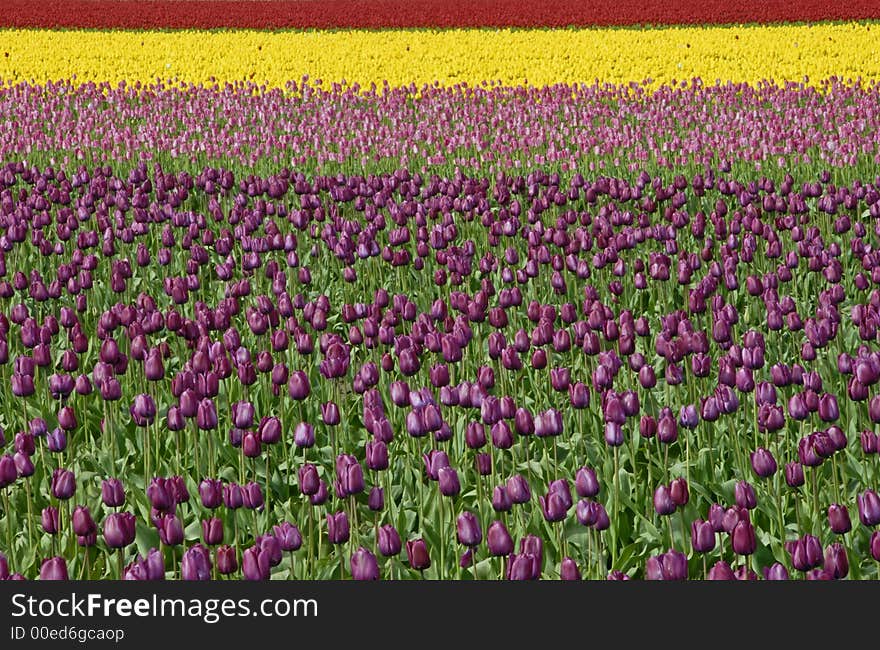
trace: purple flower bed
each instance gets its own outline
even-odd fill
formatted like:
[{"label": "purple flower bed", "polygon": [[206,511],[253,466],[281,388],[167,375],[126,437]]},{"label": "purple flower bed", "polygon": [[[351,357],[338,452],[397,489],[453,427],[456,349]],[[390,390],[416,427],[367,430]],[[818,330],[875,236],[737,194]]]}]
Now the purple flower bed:
[{"label": "purple flower bed", "polygon": [[1,93],[0,174],[0,578],[250,579],[285,578],[835,579],[880,577],[880,348],[880,255],[880,177],[876,178],[878,90],[831,83],[824,89],[692,85],[647,96],[638,88],[463,89],[373,94],[192,89],[17,86]]},{"label": "purple flower bed", "polygon": [[681,170],[681,166],[729,165],[780,175],[793,166],[851,168],[857,164],[863,178],[880,162],[880,87],[832,80],[816,88],[800,84],[712,85],[697,81],[650,92],[640,85],[561,85],[545,88],[476,87],[340,88],[322,91],[305,83],[274,90],[243,83],[200,87],[168,84],[119,86],[59,82],[45,86],[22,84],[0,88],[0,123],[7,125],[0,135],[0,159],[38,161],[49,166],[133,164],[145,158],[198,173],[206,165],[256,168],[265,177],[287,166],[315,173],[392,173],[399,168],[451,176],[457,168],[483,177],[501,171],[551,167],[562,173],[614,171],[629,176],[644,168]]}]

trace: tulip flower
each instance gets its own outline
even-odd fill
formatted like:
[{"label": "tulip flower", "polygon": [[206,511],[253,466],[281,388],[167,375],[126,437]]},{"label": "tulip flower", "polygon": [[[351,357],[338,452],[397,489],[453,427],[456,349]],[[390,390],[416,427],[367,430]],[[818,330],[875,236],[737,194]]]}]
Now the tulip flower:
[{"label": "tulip flower", "polygon": [[44,560],[40,568],[39,577],[42,580],[59,580],[64,581],[68,580],[68,573],[65,559],[57,556]]},{"label": "tulip flower", "polygon": [[408,562],[413,569],[423,571],[431,566],[431,561],[429,556],[427,547],[423,539],[410,540],[406,542],[406,550]]},{"label": "tulip flower", "polygon": [[341,544],[347,542],[349,538],[349,523],[347,515],[343,510],[335,513],[327,515],[327,528],[329,541],[333,544]]},{"label": "tulip flower", "polygon": [[375,556],[366,547],[360,546],[352,555],[350,561],[350,569],[353,580],[379,580],[379,567]]},{"label": "tulip flower", "polygon": [[857,502],[860,521],[866,526],[870,527],[880,524],[880,498],[873,490],[866,490],[857,496]]},{"label": "tulip flower", "polygon": [[120,512],[109,514],[105,520],[103,526],[103,533],[105,541],[110,548],[123,548],[128,546],[134,542],[135,538],[135,517],[132,513]]},{"label": "tulip flower", "polygon": [[462,545],[470,547],[478,546],[482,540],[482,534],[480,526],[474,514],[468,511],[460,513],[457,522],[457,530],[458,540]]},{"label": "tulip flower", "polygon": [[401,550],[401,539],[395,528],[390,524],[386,524],[379,528],[378,539],[378,547],[381,554],[386,557],[396,556]]},{"label": "tulip flower", "polygon": [[845,505],[831,504],[828,509],[828,519],[831,530],[836,534],[844,534],[850,531],[852,527],[848,511]]}]

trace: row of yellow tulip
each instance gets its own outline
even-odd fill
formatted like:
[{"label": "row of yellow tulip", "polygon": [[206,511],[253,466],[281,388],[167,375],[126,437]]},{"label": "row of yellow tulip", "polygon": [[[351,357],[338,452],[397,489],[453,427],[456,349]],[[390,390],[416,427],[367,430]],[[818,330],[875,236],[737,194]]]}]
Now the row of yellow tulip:
[{"label": "row of yellow tulip", "polygon": [[652,85],[699,77],[705,81],[756,82],[763,79],[803,81],[805,76],[814,81],[830,77],[880,79],[880,23],[843,23],[835,24],[704,27],[488,30],[477,29],[348,31],[104,31],[0,30],[0,79],[43,82],[76,76],[79,81],[144,82],[172,79],[196,83],[244,79],[279,87],[308,75],[312,80],[357,82],[363,86],[386,81],[391,85],[496,81],[507,84],[591,83],[595,81],[619,83],[650,81]]}]

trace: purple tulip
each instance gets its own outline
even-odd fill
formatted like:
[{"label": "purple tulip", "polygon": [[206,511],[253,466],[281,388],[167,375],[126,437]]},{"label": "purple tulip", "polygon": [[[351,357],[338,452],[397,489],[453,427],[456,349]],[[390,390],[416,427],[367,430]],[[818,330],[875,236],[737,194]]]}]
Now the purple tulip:
[{"label": "purple tulip", "polygon": [[175,546],[183,543],[184,539],[184,533],[181,521],[175,514],[165,514],[159,521],[158,529],[160,541],[167,546]]},{"label": "purple tulip", "polygon": [[695,552],[702,553],[707,553],[713,550],[716,544],[715,532],[712,526],[709,522],[697,519],[693,521],[691,525],[691,536],[692,546]]},{"label": "purple tulip", "polygon": [[316,441],[314,427],[310,424],[306,422],[299,422],[294,429],[294,444],[300,448],[309,448],[313,447]]},{"label": "purple tulip", "polygon": [[452,467],[441,467],[438,471],[438,482],[441,495],[449,497],[453,497],[459,494],[461,489],[457,472]]},{"label": "purple tulip", "polygon": [[101,491],[103,503],[108,507],[117,507],[122,506],[125,502],[125,493],[123,485],[119,479],[114,478],[110,478],[103,481]]},{"label": "purple tulip", "polygon": [[313,496],[318,492],[320,485],[320,481],[316,466],[308,462],[300,468],[298,472],[300,491],[307,496]]},{"label": "purple tulip", "polygon": [[339,408],[335,402],[329,401],[331,402],[322,403],[321,406],[322,422],[329,426],[336,426],[341,422],[341,418]]},{"label": "purple tulip", "polygon": [[48,535],[54,535],[58,533],[59,529],[59,513],[58,509],[52,506],[48,506],[42,510],[41,517],[41,527]]},{"label": "purple tulip", "polygon": [[[76,484],[73,472],[62,468],[58,468],[53,471],[51,482],[51,492],[54,497],[60,500],[66,500],[72,497],[76,489]],[[10,462],[13,460],[10,457]],[[1,476],[3,471],[0,471]]]},{"label": "purple tulip", "polygon": [[207,519],[202,520],[201,524],[202,530],[202,536],[205,544],[209,546],[215,546],[223,543],[223,524],[222,520],[216,517],[212,517]]},{"label": "purple tulip", "polygon": [[751,523],[744,521],[739,521],[733,530],[731,536],[733,551],[739,555],[750,555],[754,553],[756,549],[756,543],[755,530]]},{"label": "purple tulip", "polygon": [[575,482],[575,486],[578,496],[586,498],[592,498],[599,494],[600,488],[599,483],[594,470],[589,467],[581,467],[577,472]]},{"label": "purple tulip", "polygon": [[808,534],[803,537],[793,541],[787,542],[785,546],[790,554],[793,567],[797,570],[805,572],[820,565],[823,559],[821,544],[817,537]]},{"label": "purple tulip", "polygon": [[788,572],[784,565],[776,561],[773,565],[764,569],[764,575],[766,580],[779,581],[788,580],[789,576]]},{"label": "purple tulip", "polygon": [[210,580],[212,564],[208,550],[202,545],[198,544],[184,551],[181,562],[181,579],[189,581],[197,580],[202,581]]},{"label": "purple tulip", "polygon": [[[130,413],[137,426],[142,427],[146,427],[153,423],[156,415],[156,406],[152,397],[147,394],[137,394],[130,408]],[[71,427],[64,427],[63,428],[68,429]]]},{"label": "purple tulip", "polygon": [[384,492],[383,488],[377,486],[373,486],[370,491],[368,497],[368,505],[369,509],[375,512],[381,511],[384,507]]},{"label": "purple tulip", "polygon": [[686,580],[688,576],[687,567],[687,560],[685,555],[675,550],[669,550],[668,552],[649,557],[646,564],[645,571],[645,578],[648,580],[662,580],[667,581]]},{"label": "purple tulip", "polygon": [[765,478],[772,476],[777,471],[777,465],[772,453],[762,447],[759,447],[756,451],[751,453],[750,457],[753,470],[758,477]]},{"label": "purple tulip", "polygon": [[857,502],[860,521],[864,526],[871,527],[880,524],[880,498],[873,490],[866,490],[857,496]]},{"label": "purple tulip", "polygon": [[575,561],[569,557],[564,557],[560,566],[560,580],[577,581],[581,580],[581,575],[578,567]]},{"label": "purple tulip", "polygon": [[386,524],[379,528],[378,535],[378,548],[380,553],[386,557],[391,557],[400,553],[401,549],[401,539],[396,529],[390,524]]},{"label": "purple tulip", "polygon": [[824,557],[824,570],[831,575],[833,579],[841,579],[846,577],[849,572],[849,564],[845,547],[841,543],[835,542],[826,549]]},{"label": "purple tulip", "polygon": [[870,537],[869,546],[871,555],[876,562],[880,562],[880,531],[874,531]]},{"label": "purple tulip", "polygon": [[529,485],[526,479],[521,475],[517,474],[509,478],[506,485],[507,491],[511,501],[515,504],[521,504],[529,502],[531,498],[531,493]]},{"label": "purple tulip", "polygon": [[238,570],[238,561],[235,547],[224,545],[217,548],[215,552],[217,571],[222,575],[228,575],[234,573]]},{"label": "purple tulip", "polygon": [[118,512],[108,515],[104,522],[103,533],[105,541],[110,548],[123,548],[128,546],[134,542],[135,538],[135,517],[132,513],[122,512]]},{"label": "purple tulip", "polygon": [[293,552],[299,549],[302,545],[303,540],[299,529],[295,526],[286,521],[281,524],[273,526],[273,534],[278,543],[281,550],[287,552]]},{"label": "purple tulip", "polygon": [[411,540],[406,542],[406,550],[408,562],[412,568],[419,571],[423,571],[431,566],[431,561],[429,555],[427,546],[423,539],[419,539]]},{"label": "purple tulip", "polygon": [[244,551],[242,555],[242,575],[245,580],[268,580],[270,576],[270,557],[269,552],[265,551],[258,543]]},{"label": "purple tulip", "polygon": [[718,581],[735,580],[736,576],[728,563],[722,560],[718,560],[708,572],[707,579],[713,581]]},{"label": "purple tulip", "polygon": [[264,497],[262,491],[262,487],[257,483],[252,481],[242,488],[241,493],[244,507],[251,510],[262,510],[264,505]]},{"label": "purple tulip", "polygon": [[199,494],[203,507],[210,509],[217,509],[223,502],[223,487],[221,481],[217,479],[205,478],[199,485]]},{"label": "purple tulip", "polygon": [[350,569],[353,580],[379,580],[379,569],[376,557],[366,547],[360,546],[352,555],[350,559]]},{"label": "purple tulip", "polygon": [[673,479],[669,487],[669,495],[676,507],[681,507],[687,504],[689,500],[689,490],[687,480],[680,476],[679,478]]},{"label": "purple tulip", "polygon": [[748,510],[756,508],[756,497],[753,487],[748,483],[744,481],[739,481],[735,486],[735,499],[738,506]]},{"label": "purple tulip", "polygon": [[459,543],[465,546],[472,547],[478,546],[482,540],[482,533],[479,522],[474,514],[466,510],[460,514],[457,520],[457,535]]},{"label": "purple tulip", "polygon": [[490,554],[494,556],[505,556],[511,554],[514,549],[514,543],[506,527],[502,521],[496,519],[489,527],[487,533],[487,544]]},{"label": "purple tulip", "polygon": [[799,462],[794,462],[786,464],[784,471],[787,485],[792,488],[797,488],[803,486],[805,482],[805,479],[803,467]]},{"label": "purple tulip", "polygon": [[831,530],[836,534],[844,534],[850,531],[852,527],[850,518],[846,506],[838,504],[831,504],[828,509],[828,519]]},{"label": "purple tulip", "polygon": [[540,578],[541,574],[541,558],[530,552],[521,552],[518,554],[512,554],[508,557],[507,564],[507,572],[506,576],[508,580],[536,580]]},{"label": "purple tulip", "polygon": [[39,576],[41,580],[59,580],[64,581],[69,580],[66,562],[63,557],[53,557],[43,561],[40,569]]},{"label": "purple tulip", "polygon": [[332,514],[326,514],[328,538],[331,544],[341,544],[347,542],[349,538],[349,523],[347,514],[342,510]]}]

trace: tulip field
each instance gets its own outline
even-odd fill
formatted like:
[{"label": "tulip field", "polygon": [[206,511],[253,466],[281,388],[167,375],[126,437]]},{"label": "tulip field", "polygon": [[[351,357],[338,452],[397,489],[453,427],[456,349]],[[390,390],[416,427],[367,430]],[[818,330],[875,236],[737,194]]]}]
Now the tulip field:
[{"label": "tulip field", "polygon": [[308,0],[66,0],[49,4],[8,0],[0,18],[0,577],[5,579],[272,580],[685,580],[880,579],[880,33],[880,14],[874,2],[656,2]]}]

